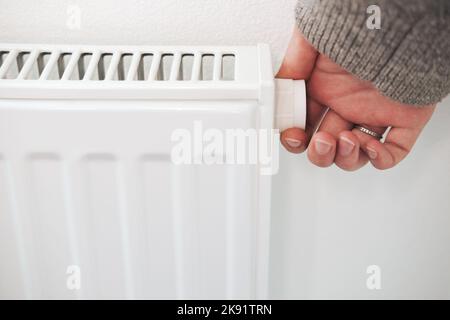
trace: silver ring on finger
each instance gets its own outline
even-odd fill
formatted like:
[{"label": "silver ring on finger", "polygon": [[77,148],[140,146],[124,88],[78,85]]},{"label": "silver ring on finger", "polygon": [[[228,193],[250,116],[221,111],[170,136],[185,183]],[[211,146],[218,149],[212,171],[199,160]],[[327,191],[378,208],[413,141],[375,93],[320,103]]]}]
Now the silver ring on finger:
[{"label": "silver ring on finger", "polygon": [[381,140],[383,137],[383,135],[373,131],[363,126],[359,125],[355,125],[354,128],[364,133],[373,137],[378,140]]}]

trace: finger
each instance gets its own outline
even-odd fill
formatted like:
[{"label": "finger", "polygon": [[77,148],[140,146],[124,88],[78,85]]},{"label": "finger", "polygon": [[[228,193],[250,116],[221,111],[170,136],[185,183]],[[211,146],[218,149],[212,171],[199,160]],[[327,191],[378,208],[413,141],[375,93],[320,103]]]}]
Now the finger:
[{"label": "finger", "polygon": [[[381,161],[380,156],[380,152],[383,145],[381,142],[374,137],[359,130],[355,128],[352,131],[358,139],[360,144],[360,148],[368,158],[371,163],[373,164]],[[365,125],[364,124],[360,126],[362,126],[381,135],[382,135],[386,132],[386,128],[382,127],[377,127]],[[385,153],[383,161],[387,161]]]},{"label": "finger", "polygon": [[281,140],[282,144],[289,152],[294,153],[296,154],[301,153],[305,150],[307,143],[308,139],[307,135],[305,131],[299,128],[291,128],[286,130],[281,133]]},{"label": "finger", "polygon": [[305,151],[309,144],[310,140],[312,136],[316,130],[327,108],[319,104],[312,99],[308,99],[307,108],[307,113],[306,126],[305,130],[298,128],[293,128],[285,130],[281,135],[281,141],[284,147],[289,151],[293,153],[300,153]]},{"label": "finger", "polygon": [[308,80],[315,65],[318,54],[314,47],[310,45],[300,32],[297,27],[295,27],[283,61],[279,71],[277,74],[276,78],[299,79]]},{"label": "finger", "polygon": [[407,108],[410,113],[409,122],[410,127],[407,128],[399,126],[391,128],[387,134],[384,144],[374,139],[367,141],[365,149],[370,158],[371,163],[378,169],[383,170],[389,169],[395,166],[399,163],[410,153],[422,130],[431,118],[436,106],[435,105],[419,108]]},{"label": "finger", "polygon": [[344,131],[339,134],[337,146],[337,150],[335,158],[335,164],[340,168],[346,171],[355,171],[365,166],[368,162],[368,158],[365,153],[360,150],[360,143],[358,139],[355,134],[350,131]]},{"label": "finger", "polygon": [[318,132],[312,137],[310,145],[308,149],[308,157],[311,162],[316,165],[320,167],[327,167],[331,166],[334,162],[336,149],[336,140],[334,136],[327,132]]},{"label": "finger", "polygon": [[334,136],[337,139],[339,135],[342,131],[349,130],[353,129],[353,123],[351,123],[343,118],[337,113],[334,110],[330,109],[324,117],[321,123],[318,131],[321,132],[327,132]]},{"label": "finger", "polygon": [[392,168],[401,162],[409,153],[413,147],[421,131],[421,130],[406,128],[393,128],[389,131],[384,144],[376,140],[370,141],[367,142],[366,147],[369,153],[371,162],[374,167],[381,170],[384,170]]},{"label": "finger", "polygon": [[354,125],[350,122],[344,119],[338,114],[334,110],[330,110],[324,118],[320,126],[319,132],[327,132],[333,135],[337,142],[337,148],[334,161],[339,168],[348,171],[356,171],[368,163],[368,157],[362,152],[360,152],[360,144],[358,138],[350,131]]},{"label": "finger", "polygon": [[[277,76],[279,78],[302,79],[309,79],[315,64],[318,53],[304,38],[298,29],[295,26],[288,48]],[[306,149],[313,133],[316,129],[317,125],[326,109],[317,103],[308,100],[307,120],[305,130],[298,128],[292,128],[284,131],[281,135],[281,141],[284,147],[289,151],[293,153],[301,153]]]}]

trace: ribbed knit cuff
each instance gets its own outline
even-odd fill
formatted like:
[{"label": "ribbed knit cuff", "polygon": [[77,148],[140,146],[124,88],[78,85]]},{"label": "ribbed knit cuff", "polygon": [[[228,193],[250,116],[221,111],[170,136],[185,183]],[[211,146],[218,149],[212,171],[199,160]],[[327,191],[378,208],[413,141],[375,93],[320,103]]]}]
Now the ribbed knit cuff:
[{"label": "ribbed knit cuff", "polygon": [[[429,105],[439,102],[450,93],[450,7],[450,1],[443,0],[304,0],[298,3],[296,13],[298,27],[305,37],[316,49],[347,70],[360,78],[371,82],[386,96],[403,103],[413,105]],[[370,15],[367,11],[369,5],[378,5],[381,10],[381,29],[368,29],[367,22]]]}]

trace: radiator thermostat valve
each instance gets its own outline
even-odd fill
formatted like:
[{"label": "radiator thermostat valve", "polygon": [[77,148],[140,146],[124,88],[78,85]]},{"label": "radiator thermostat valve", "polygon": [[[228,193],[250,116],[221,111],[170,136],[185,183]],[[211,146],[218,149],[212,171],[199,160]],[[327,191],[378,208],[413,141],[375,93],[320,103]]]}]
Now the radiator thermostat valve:
[{"label": "radiator thermostat valve", "polygon": [[279,129],[281,132],[290,128],[298,128],[305,129],[306,125],[306,86],[304,80],[280,79],[275,79],[276,93],[275,116],[275,128]]}]

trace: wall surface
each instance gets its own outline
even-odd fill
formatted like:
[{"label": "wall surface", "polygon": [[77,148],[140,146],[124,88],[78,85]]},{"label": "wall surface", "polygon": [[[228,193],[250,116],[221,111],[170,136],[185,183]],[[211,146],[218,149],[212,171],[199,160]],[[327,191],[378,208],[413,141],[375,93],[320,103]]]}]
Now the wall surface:
[{"label": "wall surface", "polygon": [[187,45],[206,44],[246,45],[261,42],[271,43],[275,61],[279,61],[289,38],[293,23],[293,10],[296,0],[98,0],[44,0],[40,1],[26,0],[11,1],[0,0],[0,38],[2,42],[64,43],[85,44],[132,44],[163,45],[168,44]]},{"label": "wall surface", "polygon": [[[335,168],[323,170],[310,165],[305,156],[295,156],[282,152],[281,170],[274,180],[273,209],[272,275],[271,288],[272,296],[278,298],[450,298],[450,136],[448,128],[450,121],[450,100],[446,100],[440,107],[410,156],[398,167],[384,173],[368,167],[356,173],[344,173]],[[11,1],[0,0],[0,42],[118,44],[254,44],[260,42],[269,43],[273,49],[274,69],[280,62],[292,29],[294,0],[96,0]],[[366,268],[375,264],[382,269],[382,290],[368,290]]]}]

